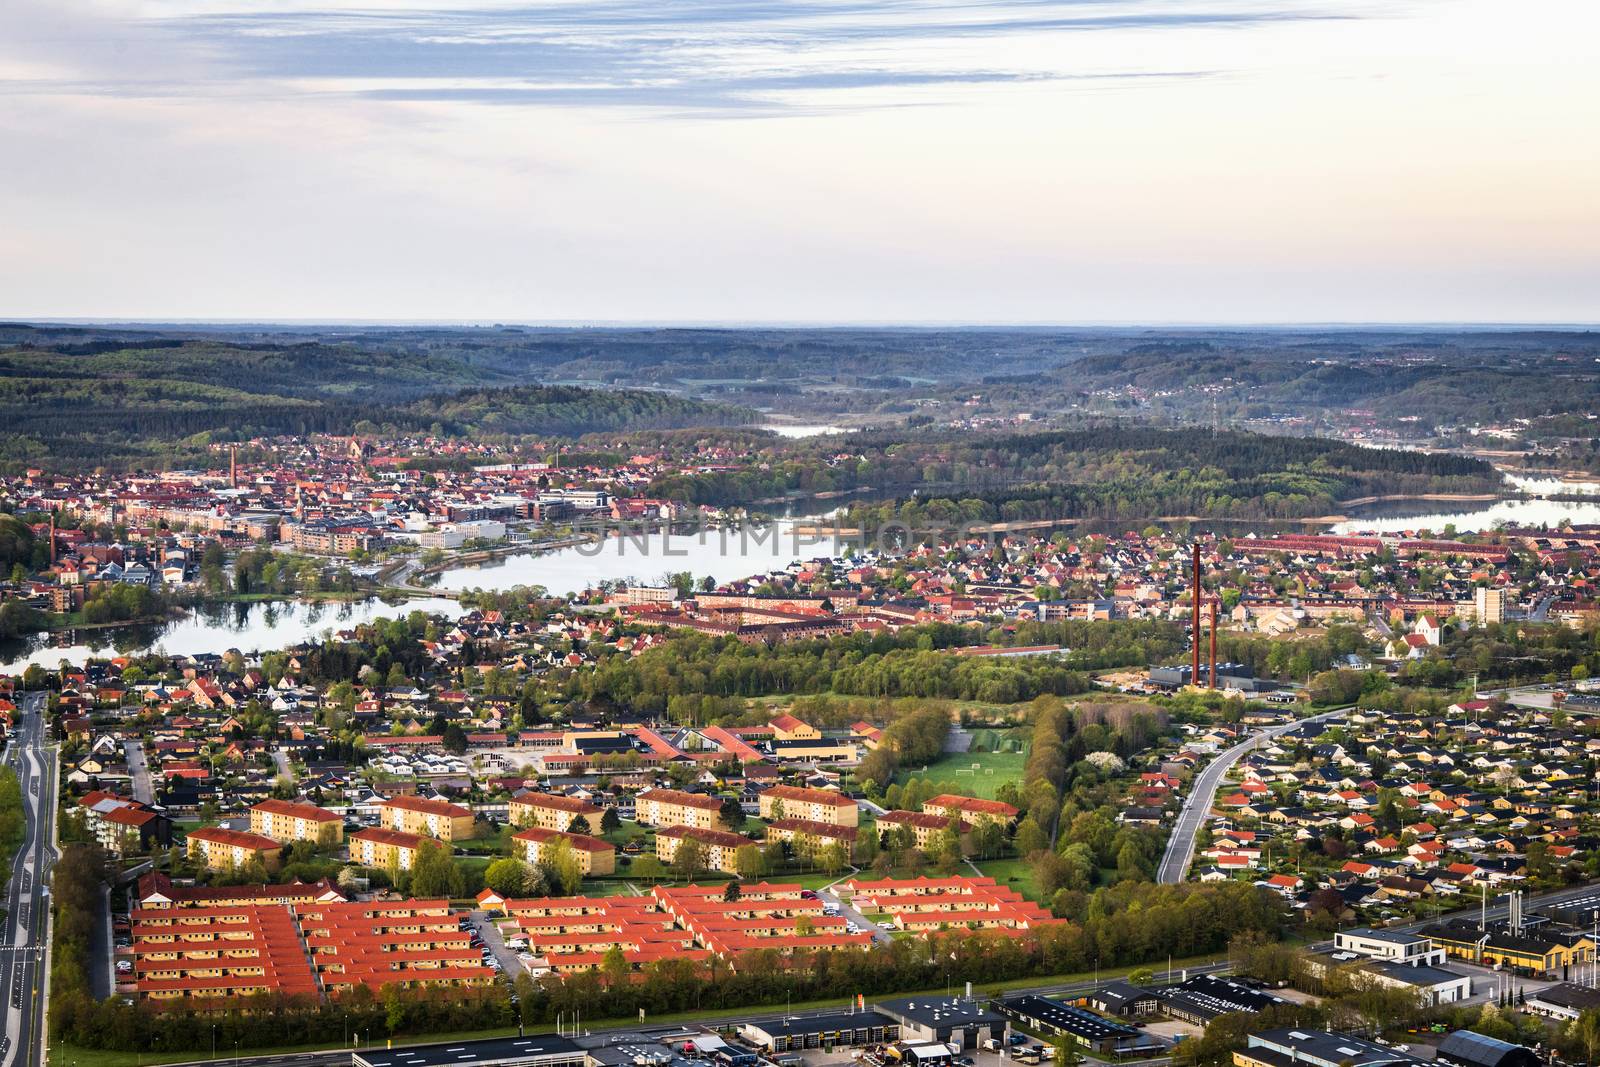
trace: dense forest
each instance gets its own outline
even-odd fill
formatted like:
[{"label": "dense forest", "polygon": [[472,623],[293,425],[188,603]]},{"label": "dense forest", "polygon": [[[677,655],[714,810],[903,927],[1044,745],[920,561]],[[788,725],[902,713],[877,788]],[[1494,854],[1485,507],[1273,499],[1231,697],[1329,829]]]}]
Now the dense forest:
[{"label": "dense forest", "polygon": [[[625,422],[584,416],[563,423],[497,391],[532,384],[642,389],[733,406],[746,414],[687,420],[652,410],[630,423],[644,428],[748,421],[749,409],[817,420],[849,416],[879,425],[914,425],[1021,412],[1062,424],[1109,414],[1146,421],[1266,426],[1294,435],[1376,427],[1426,438],[1439,425],[1585,416],[1600,406],[1600,333],[1547,330],[1048,328],[891,329],[200,326],[103,327],[0,325],[0,411],[18,410],[29,400],[107,419],[117,433],[171,440],[236,425],[338,430],[359,421],[413,428],[441,424],[484,432],[606,432]],[[481,403],[504,405],[497,417],[482,421],[477,397],[390,414],[388,408],[427,395],[491,389]],[[1582,445],[1597,436],[1583,424],[1568,428]],[[220,421],[194,417],[213,409],[227,413]],[[191,411],[167,424],[166,414]]]},{"label": "dense forest", "polygon": [[81,466],[149,466],[204,461],[209,443],[278,435],[376,433],[485,438],[737,425],[754,420],[753,410],[658,391],[594,389],[521,384],[510,374],[491,374],[452,358],[318,343],[283,345],[191,341],[179,343],[149,343],[102,351],[98,346],[0,347],[0,423],[8,430],[0,440],[0,469],[48,462],[54,469]]},{"label": "dense forest", "polygon": [[[1139,621],[1088,622],[1065,621],[989,629],[949,624],[929,624],[891,632],[863,633],[767,646],[685,632],[672,632],[666,643],[634,657],[610,656],[592,671],[567,679],[562,698],[656,714],[675,708],[673,697],[716,697],[822,693],[885,698],[910,697],[1013,703],[1045,695],[1072,695],[1089,690],[1087,670],[1144,664],[1180,651],[1184,636],[1175,624]],[[985,643],[1025,645],[1058,644],[1073,650],[1063,657],[955,657],[939,650]]]},{"label": "dense forest", "polygon": [[882,486],[912,490],[916,496],[850,507],[843,524],[875,531],[888,522],[925,530],[964,523],[1059,518],[1147,519],[1168,516],[1275,519],[1329,513],[1350,498],[1397,493],[1480,492],[1494,489],[1500,480],[1487,463],[1465,457],[1365,448],[1325,440],[1202,430],[1113,426],[1095,429],[997,436],[930,434],[891,445],[876,439],[866,443],[857,473],[879,474]]}]

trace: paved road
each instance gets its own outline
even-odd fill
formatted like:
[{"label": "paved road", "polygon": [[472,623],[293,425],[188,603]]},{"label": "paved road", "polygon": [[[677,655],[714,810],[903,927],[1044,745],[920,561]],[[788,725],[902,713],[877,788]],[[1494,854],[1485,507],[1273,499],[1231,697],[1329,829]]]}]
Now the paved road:
[{"label": "paved road", "polygon": [[829,887],[817,890],[819,898],[825,903],[836,905],[840,910],[842,917],[857,924],[863,932],[871,933],[874,942],[880,944],[889,944],[893,938],[881,929],[848,901],[843,899]]},{"label": "paved road", "polygon": [[53,748],[45,747],[44,693],[26,693],[21,697],[21,715],[7,756],[20,778],[26,816],[25,837],[9,872],[5,898],[6,916],[0,931],[0,1013],[0,1067],[42,1067],[45,1000],[45,972],[44,947],[49,937],[48,878],[57,854],[52,841],[57,771]]},{"label": "paved road", "polygon": [[1193,856],[1196,837],[1213,805],[1217,791],[1227,772],[1242,755],[1253,749],[1264,739],[1275,738],[1294,731],[1307,724],[1326,721],[1346,715],[1352,708],[1342,708],[1255,732],[1246,740],[1218,754],[1191,783],[1191,789],[1174,826],[1157,873],[1157,882],[1169,884],[1181,883],[1186,878]]},{"label": "paved road", "polygon": [[148,805],[155,804],[154,791],[142,742],[138,740],[125,740],[123,744],[135,800]]},{"label": "paved road", "polygon": [[502,973],[511,980],[526,970],[516,951],[507,947],[499,928],[486,911],[476,910],[470,913],[470,923],[483,940],[484,946],[490,949],[502,966]]}]

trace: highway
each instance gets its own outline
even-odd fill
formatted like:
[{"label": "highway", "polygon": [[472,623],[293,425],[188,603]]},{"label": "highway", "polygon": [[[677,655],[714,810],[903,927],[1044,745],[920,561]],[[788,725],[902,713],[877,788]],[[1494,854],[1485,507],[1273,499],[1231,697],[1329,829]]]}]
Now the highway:
[{"label": "highway", "polygon": [[1175,823],[1157,873],[1157,882],[1177,885],[1185,880],[1193,857],[1196,836],[1203,825],[1214,803],[1216,794],[1229,769],[1247,752],[1253,749],[1264,739],[1282,736],[1308,724],[1322,722],[1343,716],[1353,709],[1347,707],[1326,712],[1290,723],[1269,727],[1254,733],[1246,740],[1220,753],[1208,763],[1191,784],[1190,792]]},{"label": "highway", "polygon": [[22,694],[16,731],[6,751],[6,761],[19,774],[26,816],[25,838],[9,871],[5,899],[6,916],[0,934],[0,1010],[4,1011],[4,1027],[0,1029],[0,1067],[43,1067],[43,1055],[46,967],[44,947],[49,934],[48,879],[58,855],[53,839],[57,771],[53,748],[45,746],[45,693]]}]

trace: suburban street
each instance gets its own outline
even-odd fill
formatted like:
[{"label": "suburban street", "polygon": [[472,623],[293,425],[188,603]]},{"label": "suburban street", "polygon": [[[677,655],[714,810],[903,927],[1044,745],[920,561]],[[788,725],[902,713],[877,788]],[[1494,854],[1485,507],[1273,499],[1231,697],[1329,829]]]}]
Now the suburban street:
[{"label": "suburban street", "polygon": [[1257,746],[1262,740],[1282,736],[1308,724],[1323,722],[1343,716],[1352,709],[1341,708],[1255,732],[1246,740],[1220,753],[1211,760],[1191,784],[1190,791],[1175,824],[1157,873],[1157,882],[1174,885],[1184,881],[1193,857],[1196,837],[1211,810],[1217,792],[1228,771],[1244,754]]},{"label": "suburban street", "polygon": [[142,742],[134,738],[123,742],[125,755],[133,788],[134,799],[147,805],[155,803],[153,787]]},{"label": "suburban street", "polygon": [[43,1064],[42,1050],[46,971],[44,950],[49,930],[48,892],[46,885],[57,854],[53,844],[53,821],[57,782],[53,750],[45,747],[44,693],[26,693],[20,697],[18,726],[7,750],[7,761],[19,774],[27,820],[24,840],[7,875],[4,925],[0,933],[0,1003],[3,1007],[5,1024],[0,1031],[0,1067],[35,1067]]}]

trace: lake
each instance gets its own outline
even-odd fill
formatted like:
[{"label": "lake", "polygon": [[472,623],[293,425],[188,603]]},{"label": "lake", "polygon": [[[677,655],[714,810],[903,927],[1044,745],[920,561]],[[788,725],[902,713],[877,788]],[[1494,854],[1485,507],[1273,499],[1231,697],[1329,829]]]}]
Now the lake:
[{"label": "lake", "polygon": [[[796,561],[840,554],[844,547],[827,536],[797,536],[795,526],[823,521],[827,516],[796,516],[739,529],[682,533],[660,532],[609,537],[600,542],[538,554],[526,553],[442,571],[435,581],[441,590],[504,589],[520,585],[542,585],[552,596],[580,592],[607,579],[659,584],[664,574],[688,571],[698,580],[708,575],[720,583],[783,568]],[[394,606],[375,598],[356,602],[264,602],[207,606],[169,623],[79,631],[0,643],[0,672],[15,673],[34,662],[51,669],[63,659],[79,665],[90,657],[155,650],[177,655],[278,649],[374,619],[418,610],[454,618],[463,610],[451,599],[436,596]],[[1595,500],[1514,499],[1452,507],[1424,501],[1383,503],[1328,528],[1331,533],[1394,532],[1426,528],[1438,534],[1449,523],[1462,533],[1491,529],[1497,522],[1554,526],[1564,518],[1576,523],[1600,523],[1600,482],[1567,482],[1548,477],[1509,475],[1510,487],[1532,493],[1595,496]],[[787,426],[780,431],[834,432],[841,428]]]},{"label": "lake", "polygon": [[375,598],[359,601],[273,601],[209,605],[194,609],[182,618],[163,623],[35,635],[27,639],[0,642],[0,672],[16,673],[35,663],[52,670],[62,659],[79,666],[92,656],[106,658],[122,653],[154,651],[175,655],[220,654],[234,647],[242,652],[275,650],[319,637],[325,631],[345,629],[382,617],[396,617],[416,610],[453,617],[463,612],[455,600],[441,598],[420,598],[393,606]]},{"label": "lake", "polygon": [[824,425],[764,424],[758,428],[770,431],[781,437],[797,439],[823,435],[854,432],[854,429],[833,425]]},{"label": "lake", "polygon": [[1564,518],[1575,524],[1600,523],[1600,481],[1565,481],[1551,477],[1507,473],[1506,480],[1512,490],[1536,494],[1556,494],[1570,496],[1595,496],[1596,500],[1507,499],[1491,502],[1441,507],[1437,501],[1389,502],[1356,511],[1349,520],[1329,527],[1329,532],[1340,534],[1367,532],[1381,533],[1425,529],[1437,534],[1447,525],[1453,525],[1458,533],[1484,532],[1501,523],[1525,526],[1557,526]]},{"label": "lake", "polygon": [[494,589],[539,585],[555,596],[576,593],[597,585],[601,580],[628,580],[656,586],[666,574],[687,571],[698,580],[709,575],[721,583],[785,567],[794,561],[837,555],[842,549],[831,537],[796,534],[797,524],[821,521],[815,517],[796,517],[734,529],[707,529],[692,533],[661,532],[610,536],[601,541],[543,553],[519,554],[440,571],[435,586],[446,590]]}]

